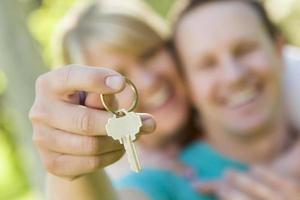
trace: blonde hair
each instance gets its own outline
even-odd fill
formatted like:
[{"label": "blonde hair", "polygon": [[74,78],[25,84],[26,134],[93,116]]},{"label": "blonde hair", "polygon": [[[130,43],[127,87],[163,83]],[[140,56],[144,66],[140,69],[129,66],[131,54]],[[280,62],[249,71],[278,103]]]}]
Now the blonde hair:
[{"label": "blonde hair", "polygon": [[63,20],[58,27],[56,35],[54,39],[54,50],[58,63],[56,64],[85,63],[85,59],[82,51],[84,46],[93,40],[93,43],[98,42],[103,44],[111,49],[117,50],[128,53],[135,56],[139,56],[144,53],[160,46],[164,43],[165,39],[169,37],[169,26],[148,7],[139,1],[128,0],[124,1],[111,1],[104,2],[100,1],[93,2],[83,6],[81,5],[71,10],[67,16]]}]

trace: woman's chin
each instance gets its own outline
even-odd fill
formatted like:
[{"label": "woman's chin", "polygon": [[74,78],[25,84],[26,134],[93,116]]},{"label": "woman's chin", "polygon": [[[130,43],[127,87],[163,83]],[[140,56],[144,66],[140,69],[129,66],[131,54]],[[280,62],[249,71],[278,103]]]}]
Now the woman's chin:
[{"label": "woman's chin", "polygon": [[157,120],[157,132],[161,134],[162,135],[170,136],[176,134],[184,125],[186,121],[187,117],[184,117],[184,115],[180,115],[182,116],[175,117],[169,116],[161,120]]}]

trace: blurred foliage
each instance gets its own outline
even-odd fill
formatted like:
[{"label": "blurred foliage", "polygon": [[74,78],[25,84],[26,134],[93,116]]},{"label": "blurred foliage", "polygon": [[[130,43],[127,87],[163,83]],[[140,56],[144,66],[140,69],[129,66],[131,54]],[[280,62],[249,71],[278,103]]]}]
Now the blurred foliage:
[{"label": "blurred foliage", "polygon": [[0,71],[0,94],[1,96],[4,92],[7,86],[7,79],[3,71],[1,69]]},{"label": "blurred foliage", "polygon": [[79,1],[87,1],[85,0],[48,0],[44,0],[40,7],[36,10],[32,12],[29,18],[29,27],[34,36],[38,41],[41,44],[43,57],[46,63],[50,65],[52,64],[51,47],[51,38],[55,29],[55,26],[64,15],[72,6]]},{"label": "blurred foliage", "polygon": [[[31,15],[29,19],[29,25],[32,32],[35,37],[40,43],[42,48],[43,56],[47,64],[51,65],[53,63],[53,59],[51,55],[51,37],[56,24],[63,16],[74,4],[78,2],[86,1],[88,0],[44,0],[39,9],[35,10]],[[300,0],[265,0],[265,1],[273,19],[280,27],[287,38],[289,43],[300,46]],[[164,17],[166,17],[170,8],[175,0],[143,0],[150,4],[158,13]]]},{"label": "blurred foliage", "polygon": [[168,13],[172,6],[175,1],[176,0],[162,0],[164,1],[160,0],[143,0],[146,2],[152,7],[153,7],[156,12],[157,10],[157,14],[158,13],[163,17],[167,17]]},{"label": "blurred foliage", "polygon": [[27,182],[27,178],[23,170],[21,160],[19,155],[20,155],[17,151],[18,148],[14,142],[16,138],[13,138],[13,123],[10,119],[12,118],[7,114],[11,112],[6,111],[3,105],[1,103],[0,108],[1,109],[0,116],[0,159],[1,157],[0,166],[0,200],[21,200],[23,196],[27,195],[29,188],[29,183]]},{"label": "blurred foliage", "polygon": [[276,24],[278,24],[282,32],[286,38],[289,43],[295,45],[300,46],[300,1],[298,0],[266,0],[266,6],[270,14],[270,15]]},{"label": "blurred foliage", "polygon": [[41,6],[42,0],[16,0],[24,12],[24,13],[28,14],[32,12],[32,11],[37,9]]},{"label": "blurred foliage", "polygon": [[33,200],[32,196],[30,193],[30,189],[24,169],[23,170],[22,160],[16,144],[13,132],[14,131],[12,118],[10,115],[11,111],[8,111],[4,105],[3,96],[7,87],[7,79],[3,71],[0,70],[0,123],[0,178],[0,200]]}]

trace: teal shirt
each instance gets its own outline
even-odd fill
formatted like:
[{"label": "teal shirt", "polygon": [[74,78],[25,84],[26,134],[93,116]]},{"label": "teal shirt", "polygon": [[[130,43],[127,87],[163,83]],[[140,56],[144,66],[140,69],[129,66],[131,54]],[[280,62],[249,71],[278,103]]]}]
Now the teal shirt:
[{"label": "teal shirt", "polygon": [[[118,188],[131,188],[139,190],[146,194],[151,200],[214,200],[214,196],[203,195],[194,190],[190,183],[187,179],[170,171],[146,168],[140,173],[131,173],[115,183]],[[228,168],[243,171],[247,170],[247,166],[244,164],[225,157],[213,149],[209,144],[202,142],[197,142],[187,147],[181,154],[181,160],[187,165],[193,168],[198,176],[199,180],[204,181],[219,179],[223,176],[224,171]]]}]

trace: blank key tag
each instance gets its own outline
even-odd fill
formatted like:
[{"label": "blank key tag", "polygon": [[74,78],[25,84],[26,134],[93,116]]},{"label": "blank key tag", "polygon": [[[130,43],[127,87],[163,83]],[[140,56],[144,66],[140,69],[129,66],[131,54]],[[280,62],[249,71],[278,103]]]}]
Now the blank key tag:
[{"label": "blank key tag", "polygon": [[134,143],[133,143],[136,138],[136,134],[138,134],[142,125],[142,123],[141,119],[139,115],[133,112],[128,112],[125,110],[120,110],[119,113],[122,113],[118,115],[114,114],[112,118],[109,119],[106,125],[107,134],[117,141],[118,139],[120,143],[123,144],[132,170],[136,172],[138,172],[141,170],[141,166],[137,152]]},{"label": "blank key tag", "polygon": [[123,109],[115,111],[108,107],[106,103],[106,99],[107,95],[101,94],[101,99],[102,103],[106,110],[114,114],[108,121],[106,125],[106,130],[109,137],[110,135],[113,139],[118,140],[122,144],[123,144],[127,155],[130,166],[133,171],[137,172],[141,171],[141,166],[140,162],[134,143],[133,143],[136,138],[136,136],[139,132],[142,125],[142,121],[140,116],[136,113],[132,111],[136,108],[138,101],[138,96],[137,89],[131,81],[125,77],[126,83],[130,86],[133,91],[135,95],[135,99],[131,107],[127,110]]}]

